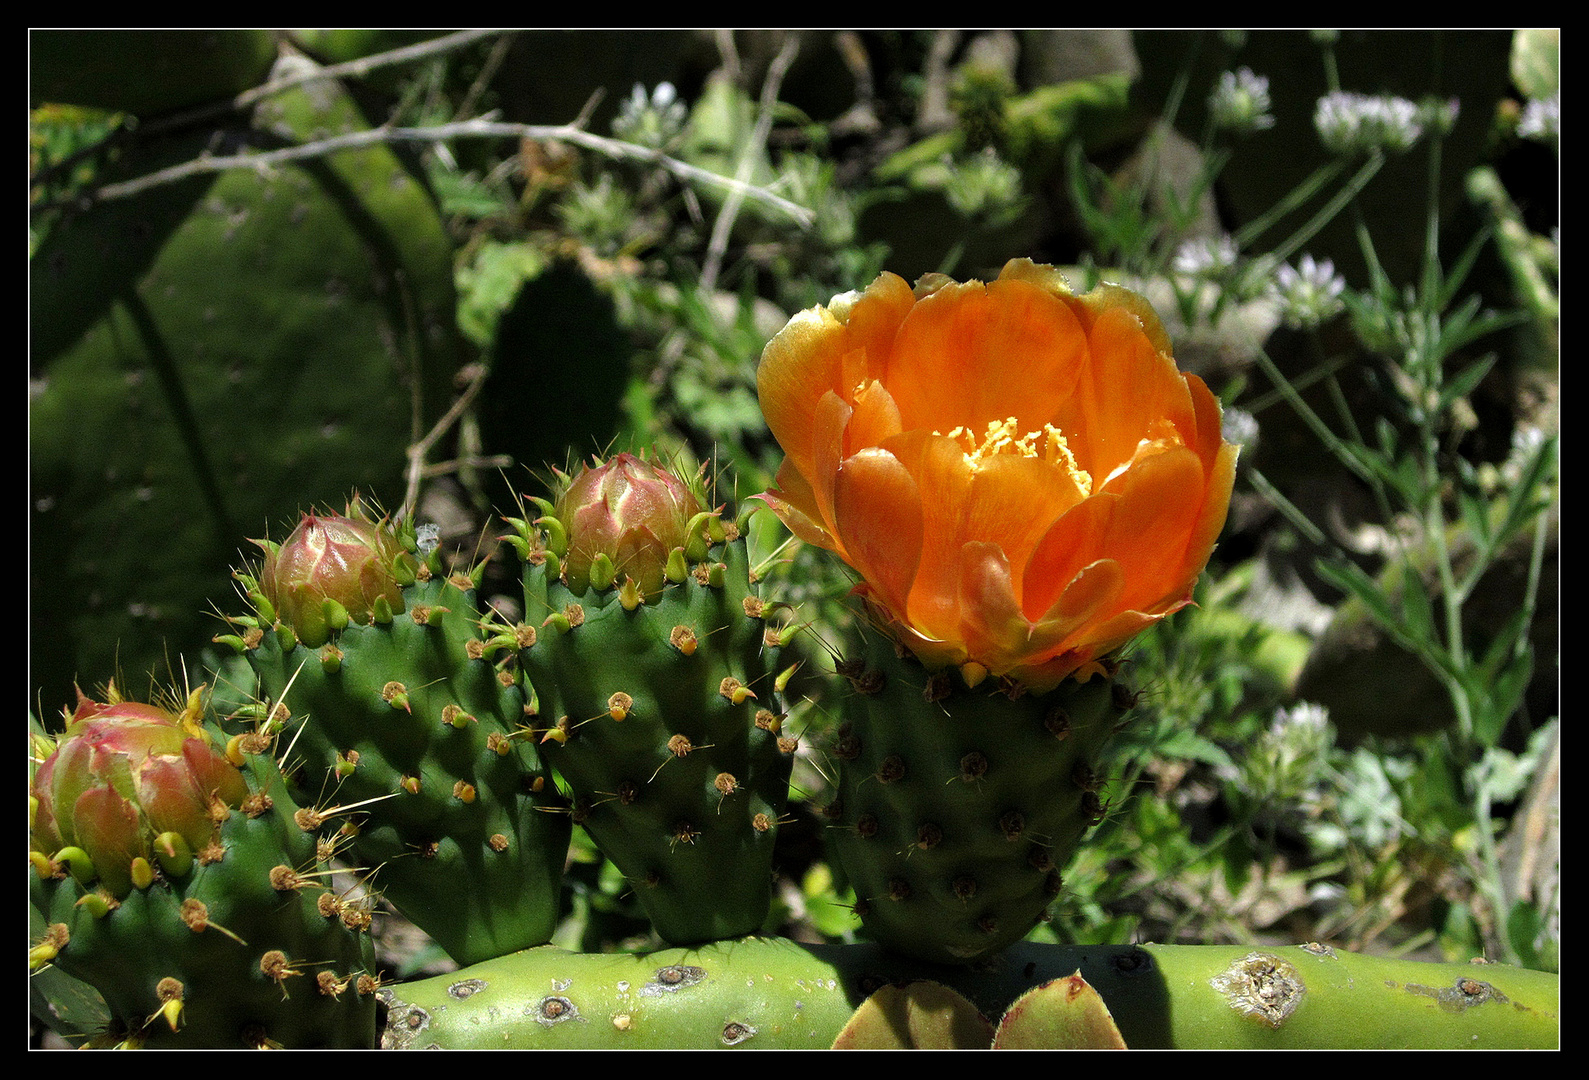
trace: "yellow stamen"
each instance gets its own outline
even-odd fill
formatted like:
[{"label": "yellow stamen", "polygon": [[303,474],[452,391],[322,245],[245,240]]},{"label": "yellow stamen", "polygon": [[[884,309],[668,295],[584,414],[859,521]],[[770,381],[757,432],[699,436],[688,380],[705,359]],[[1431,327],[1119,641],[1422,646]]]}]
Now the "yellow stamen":
[{"label": "yellow stamen", "polygon": [[966,465],[975,472],[988,459],[1000,454],[1012,454],[1024,457],[1039,458],[1063,471],[1068,475],[1084,497],[1093,494],[1093,476],[1079,466],[1064,434],[1050,424],[1045,424],[1041,430],[1017,436],[1018,427],[1016,419],[1012,417],[1002,421],[990,421],[980,443],[966,427],[956,427],[946,436],[962,444]]}]

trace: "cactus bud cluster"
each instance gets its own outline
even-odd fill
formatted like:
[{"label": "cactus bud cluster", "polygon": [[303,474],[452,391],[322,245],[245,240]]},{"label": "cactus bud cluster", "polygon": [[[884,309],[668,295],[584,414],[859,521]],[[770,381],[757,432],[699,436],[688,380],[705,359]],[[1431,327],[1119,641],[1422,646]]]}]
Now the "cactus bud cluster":
[{"label": "cactus bud cluster", "polygon": [[295,790],[333,824],[351,857],[376,870],[375,885],[399,910],[463,964],[547,941],[556,927],[562,871],[570,829],[558,792],[529,736],[512,632],[504,634],[477,610],[475,573],[445,573],[435,549],[421,556],[414,527],[373,520],[356,503],[343,515],[307,514],[283,544],[269,544],[258,575],[238,574],[256,615],[233,619],[242,632],[224,638],[249,659],[270,728],[292,733]]}]

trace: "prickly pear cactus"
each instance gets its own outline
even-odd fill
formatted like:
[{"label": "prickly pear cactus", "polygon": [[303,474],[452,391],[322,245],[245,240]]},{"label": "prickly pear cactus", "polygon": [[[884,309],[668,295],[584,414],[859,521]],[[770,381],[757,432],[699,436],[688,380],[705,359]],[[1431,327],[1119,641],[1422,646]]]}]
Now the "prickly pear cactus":
[{"label": "prickly pear cactus", "polygon": [[1103,813],[1096,756],[1128,706],[1128,695],[1102,671],[1085,682],[1068,681],[1046,694],[1027,694],[992,679],[972,689],[950,670],[931,674],[882,635],[870,635],[864,653],[838,665],[853,690],[843,701],[843,721],[825,751],[837,764],[837,797],[824,811],[831,826],[827,836],[858,898],[856,909],[869,933],[898,952],[931,961],[966,962],[991,954],[1027,935],[1062,889],[1061,871],[1088,829]]},{"label": "prickly pear cactus", "polygon": [[801,945],[785,939],[754,938],[648,954],[576,954],[549,946],[381,991],[390,1006],[382,1046],[399,1049],[629,1049],[1006,1048],[1263,1049],[1366,1049],[1553,1048],[1560,1045],[1559,977],[1499,964],[1440,964],[1338,952],[1317,943],[1258,949],[1242,946],[1125,945],[1065,946],[1019,943],[994,963],[956,967],[922,964],[872,945]]},{"label": "prickly pear cactus", "polygon": [[568,815],[530,737],[515,667],[514,631],[484,631],[471,577],[444,574],[435,552],[421,557],[411,525],[398,530],[369,520],[354,507],[348,515],[307,515],[286,543],[270,545],[258,576],[240,574],[257,614],[235,620],[240,632],[225,639],[245,654],[257,675],[268,726],[290,742],[294,790],[323,817],[339,819],[349,857],[368,870],[383,895],[462,964],[547,942],[557,924],[561,877],[570,833]]},{"label": "prickly pear cactus", "polygon": [[58,743],[35,739],[34,753],[44,758],[33,779],[31,805],[32,902],[47,927],[29,955],[31,969],[52,965],[100,990],[109,1010],[112,1027],[95,1038],[99,1044],[154,1047],[369,1046],[374,1035],[376,978],[365,906],[334,891],[320,840],[282,783],[270,739],[249,734],[225,742],[201,721],[201,692],[192,693],[178,714],[158,706],[121,701],[113,687],[105,704],[82,697]]},{"label": "prickly pear cactus", "polygon": [[540,518],[513,520],[524,559],[525,620],[539,624],[519,654],[535,701],[548,759],[572,792],[574,816],[629,881],[661,937],[675,945],[749,934],[761,928],[769,908],[773,848],[786,801],[795,740],[785,728],[782,695],[792,671],[786,649],[794,630],[781,627],[751,585],[745,541],[677,477],[627,453],[574,477],[555,506],[540,500]]}]

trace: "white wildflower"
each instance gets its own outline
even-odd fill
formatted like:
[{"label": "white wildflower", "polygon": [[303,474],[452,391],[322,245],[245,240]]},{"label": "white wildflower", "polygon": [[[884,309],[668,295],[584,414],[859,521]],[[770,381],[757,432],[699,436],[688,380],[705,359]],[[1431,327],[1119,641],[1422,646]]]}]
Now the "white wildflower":
[{"label": "white wildflower", "polygon": [[1187,240],[1179,246],[1171,264],[1176,272],[1188,276],[1218,278],[1234,266],[1238,257],[1238,250],[1232,238],[1227,235],[1216,237],[1202,237]]},{"label": "white wildflower", "polygon": [[1337,91],[1319,99],[1314,118],[1316,128],[1326,148],[1337,154],[1348,155],[1380,149],[1401,153],[1414,145],[1423,133],[1418,106],[1406,99],[1389,95],[1373,96]]},{"label": "white wildflower", "polygon": [[1271,287],[1272,295],[1279,301],[1286,324],[1297,329],[1314,329],[1344,309],[1344,303],[1340,298],[1346,287],[1345,279],[1338,274],[1330,260],[1316,261],[1309,255],[1303,255],[1296,269],[1285,263],[1277,269]]},{"label": "white wildflower", "polygon": [[620,104],[619,114],[613,121],[613,132],[617,137],[652,148],[661,148],[675,138],[684,128],[688,114],[685,104],[677,98],[677,92],[671,83],[662,82],[648,95],[643,85],[635,84],[629,97]]},{"label": "white wildflower", "polygon": [[1530,100],[1525,107],[1517,125],[1517,132],[1520,137],[1546,141],[1559,138],[1559,95],[1553,95],[1549,98]]},{"label": "white wildflower", "polygon": [[1238,135],[1250,135],[1273,126],[1275,121],[1269,111],[1271,106],[1268,78],[1254,74],[1250,69],[1243,67],[1234,72],[1224,71],[1210,96],[1208,104],[1212,122],[1218,128],[1228,129]]}]

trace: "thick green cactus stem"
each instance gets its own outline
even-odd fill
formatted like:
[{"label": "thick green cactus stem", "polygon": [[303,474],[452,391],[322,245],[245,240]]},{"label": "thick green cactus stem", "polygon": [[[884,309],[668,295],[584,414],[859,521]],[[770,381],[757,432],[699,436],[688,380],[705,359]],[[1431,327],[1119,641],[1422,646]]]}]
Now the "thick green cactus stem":
[{"label": "thick green cactus stem", "polygon": [[1095,757],[1123,714],[1117,689],[1104,674],[1039,695],[1006,692],[989,682],[970,689],[954,671],[931,674],[880,636],[871,636],[863,654],[840,666],[853,688],[843,704],[844,722],[826,751],[838,770],[838,796],[826,809],[831,847],[858,897],[856,909],[873,938],[905,954],[939,962],[968,962],[987,956],[1026,936],[1062,889],[1061,871],[1088,828],[1103,814]]},{"label": "thick green cactus stem", "polygon": [[[40,794],[33,832],[31,902],[45,930],[30,952],[30,968],[52,966],[100,991],[110,1026],[98,1036],[105,1044],[187,1047],[298,1046],[365,1046],[374,1038],[376,977],[365,910],[332,891],[317,835],[303,828],[264,738],[218,750],[220,736],[199,723],[196,693],[178,720],[166,713],[177,736],[177,749],[148,733],[164,710],[117,701],[79,704],[76,721],[34,778]],[[124,847],[125,835],[102,828],[102,819],[131,821],[147,832],[161,819],[182,818],[182,802],[191,803],[203,821],[200,841],[175,829],[144,838],[150,854],[133,856],[125,870],[105,844]],[[66,816],[94,853],[57,845]]]},{"label": "thick green cactus stem", "polygon": [[[581,508],[564,495],[555,518],[542,518],[545,537],[525,535],[525,612],[539,626],[520,654],[548,760],[571,791],[574,821],[584,826],[628,880],[662,938],[681,945],[759,931],[769,911],[773,846],[786,802],[795,741],[784,730],[778,674],[793,662],[765,606],[751,590],[745,545],[715,514],[691,509],[681,482],[626,456],[591,473],[608,479],[584,485],[599,505]],[[633,492],[650,487],[649,502],[625,502],[624,530],[613,528],[610,486]],[[595,520],[600,551],[578,525]],[[569,569],[577,557],[588,562],[583,575]],[[559,562],[554,548],[566,542],[569,559]],[[664,535],[673,543],[666,551],[650,540]],[[598,572],[605,560],[623,573]],[[687,573],[678,571],[693,550]]]},{"label": "thick green cactus stem", "polygon": [[808,946],[781,939],[747,939],[644,955],[580,954],[544,947],[381,991],[391,1007],[381,1045],[393,1048],[822,1048],[832,1046],[857,1008],[879,987],[929,980],[951,987],[991,1020],[1006,1015],[1012,1004],[1034,987],[1078,974],[1099,995],[1128,1047],[1193,1049],[1420,1048],[1550,1048],[1559,1044],[1559,977],[1502,965],[1427,963],[1357,955],[1313,945],[1267,948],[1155,945],[1070,947],[1019,943],[991,963],[969,967],[930,965],[871,946]]}]

